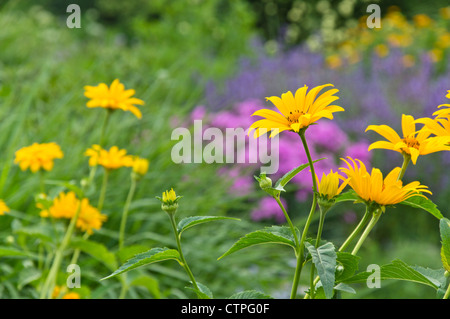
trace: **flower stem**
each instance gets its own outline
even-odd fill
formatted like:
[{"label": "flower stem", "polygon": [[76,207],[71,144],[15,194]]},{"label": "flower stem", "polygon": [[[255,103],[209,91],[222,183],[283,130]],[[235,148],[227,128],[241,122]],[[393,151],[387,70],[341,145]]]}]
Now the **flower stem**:
[{"label": "flower stem", "polygon": [[108,109],[106,113],[106,114],[102,127],[100,135],[99,144],[102,148],[104,146],[104,142],[106,130],[106,128],[108,124],[112,111]]},{"label": "flower stem", "polygon": [[407,168],[409,164],[411,159],[411,155],[407,154],[408,153],[403,153],[403,161],[402,165],[401,170],[397,179],[397,181],[400,180],[402,180]]},{"label": "flower stem", "polygon": [[125,203],[124,208],[122,215],[119,232],[119,250],[123,249],[125,230],[125,228],[130,205],[131,202],[135,192],[137,181],[133,173],[131,179],[131,184],[127,198]]},{"label": "flower stem", "polygon": [[365,229],[363,233],[355,246],[351,254],[354,255],[356,255],[362,245],[372,229],[375,225],[380,217],[382,213],[381,210],[376,210],[373,214],[371,219],[369,223]]},{"label": "flower stem", "polygon": [[340,252],[345,251],[345,250],[348,246],[354,239],[362,230],[365,226],[369,220],[371,216],[371,214],[367,206],[366,207],[366,211],[363,217],[359,223],[353,231],[345,241],[339,249]]},{"label": "flower stem", "polygon": [[280,200],[279,195],[278,196],[274,196],[274,200],[275,199],[282,210],[286,219],[288,223],[294,238],[295,244],[298,248],[299,244],[298,237],[293,224],[288,214]]},{"label": "flower stem", "polygon": [[103,207],[104,202],[106,193],[107,183],[108,183],[109,171],[108,169],[105,169],[101,188],[100,195],[97,207],[98,210],[101,211]]},{"label": "flower stem", "polygon": [[[450,297],[450,282],[445,293],[443,297],[443,299],[449,299]],[[449,277],[450,275],[450,273],[447,271],[445,271],[444,275],[446,276],[444,277]]]},{"label": "flower stem", "polygon": [[44,284],[41,289],[40,298],[42,299],[46,298],[50,298],[53,291],[55,285],[56,277],[58,270],[61,264],[62,258],[65,250],[69,244],[77,222],[81,209],[81,203],[82,199],[80,199],[78,205],[77,209],[74,216],[72,217],[64,237],[62,241],[55,254],[53,262]]},{"label": "flower stem", "polygon": [[192,283],[194,287],[197,291],[201,291],[200,290],[194,277],[194,276],[187,263],[182,252],[180,239],[180,235],[178,232],[175,221],[174,214],[170,214],[168,213],[172,226],[175,236],[178,250],[182,264],[183,267],[190,278]]},{"label": "flower stem", "polygon": [[315,172],[313,162],[309,150],[305,136],[305,130],[300,130],[299,134],[307,156],[312,176],[313,188],[313,200],[309,215],[305,224],[300,241],[299,246],[299,250],[297,256],[297,262],[296,269],[294,277],[294,281],[291,294],[291,299],[295,299],[299,280],[303,266],[304,260],[304,242],[315,211],[317,204],[317,184],[315,176]]}]

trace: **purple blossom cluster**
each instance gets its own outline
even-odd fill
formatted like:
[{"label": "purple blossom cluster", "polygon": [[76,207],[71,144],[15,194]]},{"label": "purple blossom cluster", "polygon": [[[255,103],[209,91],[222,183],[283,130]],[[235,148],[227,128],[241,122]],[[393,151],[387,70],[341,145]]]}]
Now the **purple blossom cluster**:
[{"label": "purple blossom cluster", "polygon": [[[241,59],[238,72],[221,86],[210,83],[207,87],[204,106],[197,107],[191,114],[191,119],[208,118],[210,125],[219,128],[233,128],[240,127],[246,130],[257,118],[251,116],[254,111],[263,108],[275,108],[270,102],[266,102],[263,98],[274,95],[279,96],[284,92],[293,91],[305,84],[310,87],[330,83],[340,90],[337,94],[340,98],[336,103],[346,110],[342,113],[336,113],[333,121],[324,119],[307,129],[306,136],[312,152],[312,159],[327,158],[315,164],[318,177],[332,169],[336,171],[342,164],[341,157],[349,156],[360,159],[369,166],[374,151],[368,152],[368,145],[381,137],[364,132],[368,125],[386,124],[401,133],[401,113],[409,114],[417,118],[425,116],[430,117],[439,104],[447,103],[445,95],[450,86],[450,78],[448,74],[436,71],[432,62],[426,53],[414,66],[405,66],[402,62],[402,52],[392,50],[388,56],[382,58],[375,55],[363,58],[360,62],[334,69],[327,67],[323,54],[309,51],[305,46],[296,47],[273,56],[268,56],[260,45],[255,45],[255,56]],[[292,132],[283,132],[279,139],[280,166],[278,171],[280,176],[300,164],[308,162],[298,135]],[[446,151],[433,158],[435,165],[416,165],[412,176],[432,188],[447,187],[449,181],[439,173],[443,166],[450,164],[450,155]],[[225,168],[222,172],[235,180],[231,190],[237,194],[244,195],[252,191],[252,175],[239,173],[242,167],[236,164],[231,168]],[[296,200],[304,201],[312,189],[310,172],[306,170],[296,176],[292,181],[296,188]],[[385,170],[401,165],[401,155],[393,151],[378,150],[381,161],[377,161],[376,166]],[[269,216],[281,219],[279,208],[267,203],[259,215],[254,212],[252,216]]]}]

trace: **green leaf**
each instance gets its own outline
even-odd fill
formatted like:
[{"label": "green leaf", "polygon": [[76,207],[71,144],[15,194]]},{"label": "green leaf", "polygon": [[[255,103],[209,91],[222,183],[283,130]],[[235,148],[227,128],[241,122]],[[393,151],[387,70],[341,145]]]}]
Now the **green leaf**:
[{"label": "green leaf", "polygon": [[181,220],[178,224],[177,229],[180,236],[182,232],[191,227],[200,224],[212,221],[221,220],[235,220],[239,221],[240,219],[236,218],[220,216],[190,216],[192,217],[187,217]]},{"label": "green leaf", "polygon": [[18,284],[17,286],[20,291],[24,286],[42,277],[42,272],[39,270],[33,267],[25,267],[19,274],[18,280]]},{"label": "green leaf", "polygon": [[38,224],[40,225],[35,225],[22,227],[14,229],[13,232],[15,234],[22,235],[26,235],[34,238],[38,238],[44,242],[54,242],[55,238],[50,234],[54,233],[53,229],[48,225]]},{"label": "green leaf", "polygon": [[55,185],[66,188],[72,191],[76,194],[78,198],[82,198],[83,196],[83,190],[79,187],[77,186],[75,181],[71,181],[53,180],[46,180],[44,184]]},{"label": "green leaf", "polygon": [[[284,186],[293,178],[299,173],[310,165],[311,164],[307,163],[305,164],[299,165],[299,166],[291,170],[284,175],[279,179],[278,180],[273,188],[280,191],[284,191]],[[319,159],[312,162],[315,163],[322,160],[327,158],[321,158]]]},{"label": "green leaf", "polygon": [[0,257],[30,257],[38,259],[38,256],[32,253],[23,251],[15,248],[3,246],[0,246]]},{"label": "green leaf", "polygon": [[131,281],[130,286],[138,286],[145,287],[150,294],[154,296],[155,299],[160,299],[161,295],[159,287],[159,281],[154,278],[147,275],[143,275],[136,278]]},{"label": "green leaf", "polygon": [[339,251],[335,254],[337,254],[337,262],[338,270],[336,273],[336,282],[341,282],[351,277],[355,274],[358,269],[358,268],[360,257],[350,254],[352,253],[344,252],[339,252]]},{"label": "green leaf", "polygon": [[440,221],[440,231],[442,247],[441,248],[441,258],[443,265],[446,270],[450,272],[450,220],[446,219],[447,218],[442,218]]},{"label": "green leaf", "polygon": [[349,293],[356,294],[356,292],[352,287],[348,285],[343,283],[340,283],[333,288],[336,290],[337,290]]},{"label": "green leaf", "polygon": [[354,190],[350,190],[346,192],[344,192],[335,197],[335,203],[347,201],[359,202],[361,200]]},{"label": "green leaf", "polygon": [[327,299],[332,298],[333,294],[333,289],[335,281],[335,271],[337,255],[333,244],[329,242],[321,246],[316,249],[314,246],[307,242],[305,242],[305,246],[311,255],[312,257],[312,261],[316,268]]},{"label": "green leaf", "polygon": [[[385,280],[389,279],[410,281],[426,285],[436,289],[438,288],[436,284],[425,276],[420,272],[416,270],[399,259],[395,259],[392,263],[380,266],[380,280]],[[353,283],[366,282],[369,276],[372,275],[372,272],[361,272],[352,277],[345,280],[345,283]]]},{"label": "green leaf", "polygon": [[181,265],[180,257],[178,251],[174,249],[162,248],[153,248],[146,252],[138,254],[129,260],[110,275],[99,280],[105,280],[139,267],[157,262],[169,260],[177,260]]},{"label": "green leaf", "polygon": [[231,248],[220,257],[217,259],[219,260],[224,257],[242,249],[252,246],[262,244],[281,244],[290,246],[295,249],[295,244],[293,236],[289,228],[285,226],[271,226],[273,227],[268,227],[262,230],[255,231],[246,235],[238,240]]},{"label": "green leaf", "polygon": [[117,268],[117,262],[115,256],[112,252],[109,252],[107,248],[103,244],[96,242],[83,239],[79,238],[73,238],[70,243],[70,247],[75,248],[73,249],[78,249],[83,252],[88,254],[102,263],[110,270],[112,271]]},{"label": "green leaf", "polygon": [[400,204],[422,209],[430,213],[435,217],[439,219],[443,219],[443,216],[436,206],[430,199],[422,197],[423,196],[413,196],[406,200],[401,202]]},{"label": "green leaf", "polygon": [[271,296],[266,294],[259,291],[253,290],[249,290],[240,292],[234,294],[228,298],[226,299],[273,299]]},{"label": "green leaf", "polygon": [[[213,299],[213,295],[210,289],[206,286],[199,282],[196,282],[198,289],[194,288],[193,286],[191,287],[184,287],[187,289],[194,291],[197,295],[199,299]],[[193,283],[191,282],[190,282],[191,284]]]}]

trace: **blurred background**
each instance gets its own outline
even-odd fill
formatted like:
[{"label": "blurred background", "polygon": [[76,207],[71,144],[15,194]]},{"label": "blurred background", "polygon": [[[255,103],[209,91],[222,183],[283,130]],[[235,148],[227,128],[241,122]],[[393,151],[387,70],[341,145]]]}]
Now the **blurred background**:
[{"label": "blurred background", "polygon": [[[381,137],[364,131],[369,124],[387,124],[400,132],[402,112],[418,117],[430,116],[439,104],[449,103],[445,96],[450,88],[450,8],[447,1],[390,1],[322,0],[318,1],[224,0],[131,1],[107,0],[80,1],[42,0],[1,0],[0,6],[0,196],[13,211],[0,219],[0,246],[19,247],[30,238],[19,229],[40,220],[33,196],[39,186],[39,178],[18,168],[13,162],[15,150],[36,142],[58,142],[66,155],[48,175],[49,179],[78,181],[89,173],[84,151],[99,140],[102,109],[87,109],[83,86],[109,83],[118,78],[128,88],[136,89],[135,97],[145,100],[140,121],[126,112],[115,113],[108,128],[106,142],[150,160],[150,171],[140,183],[130,213],[126,240],[127,248],[119,254],[123,261],[137,253],[154,247],[175,245],[168,220],[155,197],[172,186],[182,196],[178,218],[194,215],[225,215],[241,218],[240,222],[228,221],[198,227],[184,234],[183,246],[192,270],[200,282],[207,284],[217,298],[225,298],[240,290],[257,289],[278,298],[288,298],[295,262],[291,250],[268,246],[253,247],[216,261],[237,239],[248,232],[274,224],[284,224],[284,219],[275,202],[259,190],[253,176],[260,166],[233,164],[174,164],[169,156],[175,142],[170,139],[173,128],[190,127],[196,118],[213,127],[248,127],[254,120],[249,116],[258,108],[271,107],[264,97],[295,90],[305,84],[311,87],[331,82],[339,91],[339,103],[347,112],[336,114],[334,121],[322,120],[306,133],[314,158],[328,158],[317,164],[319,174],[341,166],[340,157],[351,156],[387,171],[402,164],[401,154],[382,150],[367,152],[368,145]],[[389,208],[361,250],[360,270],[373,263],[384,264],[398,257],[409,264],[433,268],[441,268],[438,221],[426,212],[411,208]],[[185,288],[187,278],[177,265],[167,262],[129,272],[136,280],[129,293],[131,298],[184,298],[194,296]],[[448,169],[450,156],[447,151],[420,157],[417,164],[409,167],[405,180],[419,180],[433,191],[432,198],[445,216],[449,217],[448,200],[450,194]],[[90,238],[114,252],[122,208],[128,191],[129,172],[119,171],[112,173],[105,206],[108,222]],[[36,298],[35,279],[28,277],[30,263],[22,257],[3,257],[0,253],[0,293],[2,298]],[[97,281],[111,272],[100,262],[83,253],[79,260],[83,273],[81,296],[85,298],[117,298],[120,288],[119,281]],[[363,214],[363,206],[344,202],[328,213],[322,238],[341,245]],[[357,294],[343,294],[344,298],[434,298],[432,288],[396,281],[385,281],[379,290],[356,285]],[[295,224],[302,227],[311,203],[310,178],[306,172],[294,178],[284,198]],[[280,171],[273,179],[307,160],[296,134],[287,133],[280,136]],[[66,27],[67,5],[77,3],[81,9],[81,28]],[[381,29],[367,28],[367,6],[374,3],[381,7]],[[306,274],[301,281],[301,289],[309,285]],[[313,237],[317,224],[315,220],[310,229]]]}]

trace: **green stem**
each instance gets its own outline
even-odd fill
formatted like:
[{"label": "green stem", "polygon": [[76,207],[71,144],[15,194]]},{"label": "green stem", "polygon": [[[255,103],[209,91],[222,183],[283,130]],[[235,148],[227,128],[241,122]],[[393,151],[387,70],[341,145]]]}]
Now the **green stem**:
[{"label": "green stem", "polygon": [[[450,297],[450,282],[445,293],[443,297],[443,299],[449,299]],[[446,276],[444,277],[449,277],[450,275],[450,273],[447,271],[445,271],[444,275]]]},{"label": "green stem", "polygon": [[103,206],[105,198],[107,186],[108,181],[109,171],[108,169],[105,169],[101,188],[100,195],[97,207],[97,208],[100,212],[103,208]]},{"label": "green stem", "polygon": [[180,238],[180,236],[177,229],[175,221],[174,214],[167,214],[169,215],[172,226],[175,236],[178,250],[182,264],[183,267],[190,278],[192,283],[194,287],[197,291],[200,291],[197,284],[193,274],[190,269],[186,261],[182,252]]},{"label": "green stem", "polygon": [[340,252],[345,251],[345,250],[348,246],[356,237],[363,229],[369,220],[371,216],[371,212],[369,210],[367,206],[366,205],[366,210],[364,215],[360,222],[359,223],[353,231],[345,241],[339,249]]},{"label": "green stem", "polygon": [[104,145],[104,140],[105,136],[106,128],[108,124],[112,110],[108,109],[106,113],[106,114],[102,127],[100,135],[99,144],[102,148]]},{"label": "green stem", "polygon": [[39,173],[40,188],[40,192],[43,194],[45,194],[45,175],[44,171],[40,170]]},{"label": "green stem", "polygon": [[[80,253],[81,253],[80,249],[76,248],[78,249],[75,249],[74,253],[71,260],[70,264],[76,264],[78,260]],[[90,235],[86,232],[83,236],[83,240],[87,240],[88,239]]]},{"label": "green stem", "polygon": [[75,213],[70,222],[64,237],[60,245],[57,250],[50,270],[48,274],[45,282],[41,290],[40,297],[42,299],[51,297],[55,285],[56,277],[57,273],[62,261],[63,255],[65,250],[69,244],[76,225],[81,208],[81,200],[80,198],[77,209]]},{"label": "green stem", "polygon": [[405,153],[403,153],[403,161],[402,165],[401,170],[397,179],[398,180],[402,180],[408,166],[410,162],[411,158],[411,156],[409,154]]},{"label": "green stem", "polygon": [[382,214],[380,210],[375,210],[377,211],[373,212],[373,215],[369,223],[365,229],[363,233],[355,246],[351,254],[354,255],[356,255],[362,245],[372,229],[374,227],[381,215]]},{"label": "green stem", "polygon": [[124,207],[121,220],[119,232],[119,250],[123,249],[125,231],[126,223],[130,205],[131,202],[135,192],[137,181],[133,173],[132,174],[131,181],[131,185],[129,191]]},{"label": "green stem", "polygon": [[295,299],[299,280],[303,266],[304,260],[304,242],[306,238],[307,233],[317,206],[317,184],[315,176],[316,176],[312,159],[309,150],[305,136],[305,130],[300,130],[299,134],[307,156],[312,176],[313,188],[313,200],[309,215],[305,224],[300,241],[299,246],[299,251],[297,256],[297,260],[296,271],[295,271],[293,287],[291,295],[291,299]]}]

